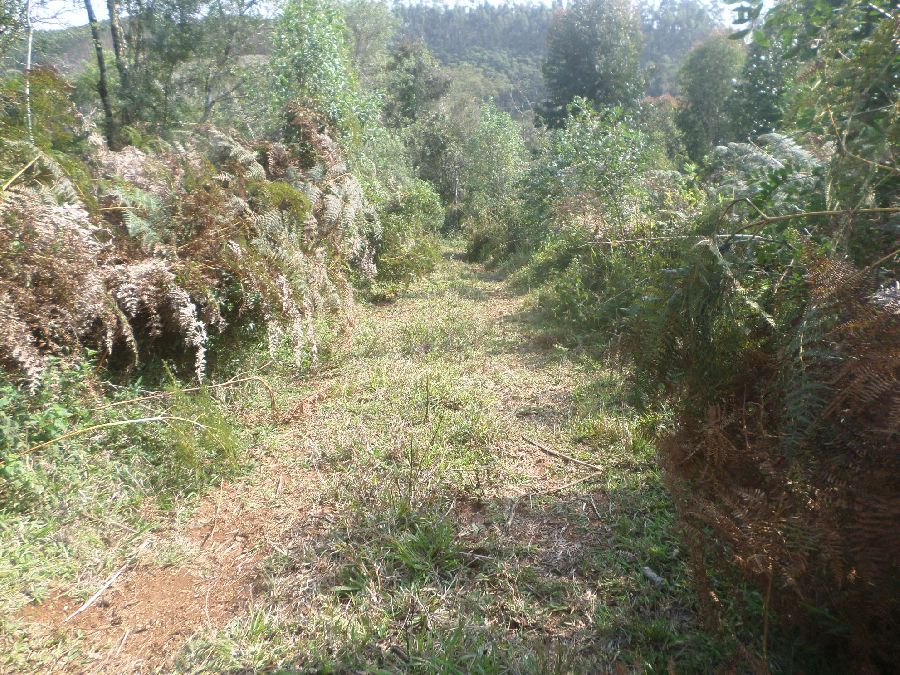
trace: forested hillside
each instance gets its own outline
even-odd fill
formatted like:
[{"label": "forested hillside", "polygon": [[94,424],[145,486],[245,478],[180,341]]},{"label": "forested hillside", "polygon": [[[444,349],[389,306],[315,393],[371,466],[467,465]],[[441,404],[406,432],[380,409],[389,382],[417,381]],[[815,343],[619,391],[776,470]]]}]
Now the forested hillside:
[{"label": "forested hillside", "polygon": [[730,3],[727,13],[692,0],[577,0],[563,5],[395,6],[369,0],[289,0],[275,9],[246,0],[84,0],[85,27],[43,31],[41,0],[0,0],[0,609],[0,669],[4,672],[891,672],[898,659],[900,520],[900,167],[900,14],[888,1],[824,0]]},{"label": "forested hillside", "polygon": [[[396,11],[402,22],[404,34],[413,39],[422,39],[442,64],[463,69],[459,76],[472,77],[471,69],[485,80],[475,92],[492,97],[500,108],[519,116],[545,99],[547,92],[542,75],[547,49],[547,38],[551,25],[562,18],[564,3],[544,4],[508,3],[449,7],[412,4],[399,6]],[[662,2],[640,5],[640,28],[642,35],[641,64],[647,95],[657,96],[678,91],[677,70],[690,48],[709,34],[718,24],[718,12],[715,6],[695,0],[662,0]]]}]

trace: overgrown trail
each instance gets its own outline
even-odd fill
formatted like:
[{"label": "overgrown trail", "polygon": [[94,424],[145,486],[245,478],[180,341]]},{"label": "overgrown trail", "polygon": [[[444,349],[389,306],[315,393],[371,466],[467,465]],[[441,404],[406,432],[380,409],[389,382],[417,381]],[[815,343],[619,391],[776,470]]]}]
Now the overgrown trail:
[{"label": "overgrown trail", "polygon": [[[69,621],[63,621],[83,602],[64,595],[22,613],[34,637],[30,648],[46,651],[44,663],[54,670],[102,672],[162,671],[213,672],[242,668],[451,671],[596,671],[609,669],[708,665],[721,645],[701,632],[667,498],[659,483],[653,450],[640,431],[640,422],[620,398],[618,375],[557,345],[530,320],[522,299],[507,283],[447,252],[439,270],[392,304],[361,309],[351,348],[321,377],[282,395],[282,419],[258,450],[253,472],[212,492],[188,520],[152,534],[93,605]],[[568,461],[564,454],[600,468]]]}]

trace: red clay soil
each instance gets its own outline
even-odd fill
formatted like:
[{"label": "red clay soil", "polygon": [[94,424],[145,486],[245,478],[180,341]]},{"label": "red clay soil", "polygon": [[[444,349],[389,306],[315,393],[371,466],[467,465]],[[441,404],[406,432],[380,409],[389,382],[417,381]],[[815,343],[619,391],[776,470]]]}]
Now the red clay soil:
[{"label": "red clay soil", "polygon": [[[59,596],[43,603],[25,607],[20,615],[28,622],[40,624],[55,632],[82,633],[90,654],[98,659],[84,671],[121,673],[143,671],[166,662],[191,635],[203,628],[221,628],[252,602],[255,565],[265,553],[261,545],[259,514],[247,509],[230,486],[223,486],[205,500],[194,520],[195,525],[186,532],[186,547],[200,547],[200,555],[185,565],[162,567],[141,564],[139,559],[132,568],[127,568],[94,604],[81,613],[65,621],[82,603],[65,596]],[[145,555],[152,555],[152,541]]]}]

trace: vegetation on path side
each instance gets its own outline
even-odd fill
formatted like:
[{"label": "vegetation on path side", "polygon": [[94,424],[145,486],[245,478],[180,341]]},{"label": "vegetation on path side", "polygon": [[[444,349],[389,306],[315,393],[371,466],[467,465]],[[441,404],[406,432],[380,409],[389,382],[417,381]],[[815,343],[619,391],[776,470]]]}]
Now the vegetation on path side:
[{"label": "vegetation on path side", "polygon": [[[14,631],[18,648],[7,650],[5,668],[125,672],[130,669],[211,672],[242,669],[334,670],[380,669],[428,672],[558,672],[611,670],[617,664],[651,670],[695,670],[740,659],[732,626],[710,634],[703,629],[669,498],[663,489],[644,420],[621,399],[622,375],[582,353],[567,350],[542,331],[507,284],[448,250],[436,274],[414,286],[399,302],[362,310],[353,344],[318,381],[278,383],[282,422],[267,428],[253,452],[254,468],[210,493],[197,509],[137,538],[151,543],[131,561],[123,550],[117,558],[128,567],[97,603],[69,622],[63,620],[104,581],[102,575],[36,607],[25,608],[5,629]],[[536,444],[601,468],[600,473],[542,451]],[[265,397],[253,414],[265,420]]]},{"label": "vegetation on path side", "polygon": [[[0,0],[0,648],[11,670],[285,669],[289,670],[893,672],[900,657],[900,442],[900,104],[900,9],[886,0],[727,0],[728,11],[699,0],[579,0],[546,6],[402,7],[376,0],[171,0],[83,2],[89,27],[41,31],[54,0]],[[508,283],[441,251],[441,236],[458,238],[468,260],[509,275]]]}]

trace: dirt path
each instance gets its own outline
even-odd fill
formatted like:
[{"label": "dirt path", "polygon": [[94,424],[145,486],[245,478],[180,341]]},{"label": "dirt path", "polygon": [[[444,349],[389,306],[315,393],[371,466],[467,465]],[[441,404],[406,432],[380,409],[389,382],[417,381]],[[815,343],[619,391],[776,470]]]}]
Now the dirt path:
[{"label": "dirt path", "polygon": [[254,471],[211,492],[188,520],[152,534],[93,605],[66,621],[80,604],[64,596],[24,610],[22,618],[44,631],[49,641],[69,645],[51,665],[54,670],[72,672],[212,672],[282,668],[305,671],[327,669],[586,671],[638,666],[702,652],[709,640],[700,633],[667,502],[638,421],[621,401],[618,376],[568,352],[531,325],[520,295],[481,268],[462,263],[449,251],[437,272],[390,305],[362,308],[353,345],[327,378],[291,393],[291,413],[257,455]]}]

